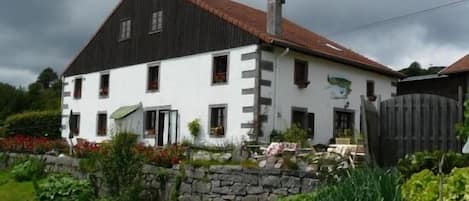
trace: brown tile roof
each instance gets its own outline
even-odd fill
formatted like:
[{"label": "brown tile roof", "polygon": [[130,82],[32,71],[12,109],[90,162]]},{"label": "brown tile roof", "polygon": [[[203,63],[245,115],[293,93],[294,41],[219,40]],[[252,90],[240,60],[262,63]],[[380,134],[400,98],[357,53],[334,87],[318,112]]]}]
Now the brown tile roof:
[{"label": "brown tile roof", "polygon": [[198,6],[254,35],[264,42],[292,48],[302,52],[322,57],[350,65],[367,70],[396,77],[403,77],[403,74],[395,71],[383,65],[369,59],[342,46],[328,39],[310,31],[286,19],[283,19],[283,33],[280,37],[268,34],[266,31],[266,13],[260,10],[229,0],[187,0]]},{"label": "brown tile roof", "polygon": [[469,54],[463,57],[453,64],[449,66],[440,72],[440,74],[454,74],[458,73],[467,72],[469,71]]}]

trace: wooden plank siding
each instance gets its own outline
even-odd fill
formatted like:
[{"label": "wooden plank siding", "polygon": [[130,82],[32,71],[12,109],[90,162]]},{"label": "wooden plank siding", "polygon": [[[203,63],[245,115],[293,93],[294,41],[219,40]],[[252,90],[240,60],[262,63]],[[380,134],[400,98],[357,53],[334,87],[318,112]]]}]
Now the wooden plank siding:
[{"label": "wooden plank siding", "polygon": [[[63,76],[69,76],[101,71],[120,67],[184,56],[200,53],[244,46],[259,43],[259,39],[237,27],[185,0],[124,0],[99,30],[95,36],[70,65]],[[162,32],[150,34],[151,13],[163,10],[163,28]],[[118,40],[120,24],[120,20],[128,18],[132,20],[131,31],[131,38],[123,41]]]},{"label": "wooden plank siding", "polygon": [[[379,136],[379,146],[371,145],[371,147],[379,147],[373,150],[379,158],[380,163],[386,165],[392,165],[407,154],[423,151],[431,151],[435,150],[448,151],[450,150],[460,152],[461,148],[461,142],[457,140],[454,127],[461,119],[458,112],[461,106],[458,102],[452,99],[440,96],[425,94],[414,94],[410,95],[399,96],[380,103],[380,109],[379,116],[374,114],[366,114],[367,117],[377,116],[379,120],[380,130],[378,133],[369,133],[370,137]],[[368,128],[371,125],[364,125]],[[372,110],[367,109],[367,113]],[[370,119],[365,122],[370,122]]]}]

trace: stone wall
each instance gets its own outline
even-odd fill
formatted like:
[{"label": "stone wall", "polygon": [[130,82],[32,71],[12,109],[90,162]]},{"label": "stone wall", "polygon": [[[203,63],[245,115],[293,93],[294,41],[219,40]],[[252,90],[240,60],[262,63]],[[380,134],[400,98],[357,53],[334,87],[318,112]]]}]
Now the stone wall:
[{"label": "stone wall", "polygon": [[[223,201],[227,200],[240,201],[266,201],[275,200],[279,197],[311,191],[319,185],[319,181],[314,174],[298,171],[282,170],[276,169],[268,170],[246,169],[239,166],[213,166],[209,168],[196,168],[184,166],[176,167],[172,169],[164,169],[148,165],[144,167],[145,196],[147,200],[169,200],[174,197],[181,201]],[[89,175],[80,171],[78,159],[66,157],[44,156],[36,156],[44,159],[47,165],[45,169],[49,172],[60,173],[69,173],[79,178],[88,178]],[[25,155],[13,154],[9,154],[9,158],[7,164],[0,160],[0,169],[11,165],[16,158]]]},{"label": "stone wall", "polygon": [[213,166],[207,169],[186,168],[185,173],[186,178],[181,184],[179,193],[180,195],[179,200],[184,201],[196,201],[200,200],[207,201],[221,201],[225,200],[248,201],[258,201],[277,200],[278,197],[296,194],[304,192],[310,192],[319,184],[319,180],[312,174],[303,172],[282,170],[267,170],[245,169],[238,166]]}]

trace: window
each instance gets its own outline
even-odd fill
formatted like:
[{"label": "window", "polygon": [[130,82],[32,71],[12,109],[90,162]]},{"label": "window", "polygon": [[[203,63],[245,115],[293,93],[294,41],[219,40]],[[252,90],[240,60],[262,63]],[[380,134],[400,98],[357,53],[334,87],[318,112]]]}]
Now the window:
[{"label": "window", "polygon": [[120,29],[119,40],[122,41],[128,39],[130,39],[131,35],[131,20],[129,19],[124,19],[126,20],[122,20],[120,24]]},{"label": "window", "polygon": [[349,136],[353,134],[354,126],[354,112],[352,111],[340,109],[336,109],[334,113],[334,135],[335,137],[340,136]]},{"label": "window", "polygon": [[315,124],[315,114],[313,113],[308,113],[306,108],[293,108],[292,111],[292,124],[295,124],[301,128],[307,130],[310,137],[311,138],[315,137],[314,136]]},{"label": "window", "polygon": [[159,66],[152,66],[148,68],[148,77],[147,90],[150,91],[157,91],[159,88]]},{"label": "window", "polygon": [[370,101],[374,101],[376,99],[375,92],[375,85],[374,81],[368,80],[370,81],[367,81],[366,89],[366,93],[368,98]]},{"label": "window", "polygon": [[211,135],[214,136],[223,136],[225,135],[226,127],[226,121],[227,107],[225,106],[211,106],[210,109],[210,127]]},{"label": "window", "polygon": [[97,135],[100,136],[106,136],[107,134],[107,114],[105,113],[101,113],[99,114],[98,114],[97,131]]},{"label": "window", "polygon": [[80,99],[82,96],[82,78],[77,78],[76,80],[75,78],[74,85],[74,98],[76,99]]},{"label": "window", "polygon": [[150,33],[154,33],[161,32],[163,28],[163,11],[156,11],[158,12],[153,12],[151,17],[150,32]]},{"label": "window", "polygon": [[300,88],[306,88],[310,83],[308,80],[308,65],[307,61],[304,61],[296,59],[295,61],[294,74],[294,84],[295,84]]},{"label": "window", "polygon": [[109,95],[109,81],[110,75],[108,74],[102,74],[100,77],[100,86],[99,93],[100,97],[108,97]]},{"label": "window", "polygon": [[228,55],[223,55],[221,56],[215,56],[213,59],[213,68],[212,83],[214,84],[227,83],[228,62]]},{"label": "window", "polygon": [[75,136],[78,136],[79,135],[80,121],[80,115],[78,114],[74,114],[70,116],[70,129],[71,133]]},{"label": "window", "polygon": [[156,110],[152,110],[150,111],[146,111],[145,114],[145,136],[155,136],[156,134],[156,118],[157,112]]}]

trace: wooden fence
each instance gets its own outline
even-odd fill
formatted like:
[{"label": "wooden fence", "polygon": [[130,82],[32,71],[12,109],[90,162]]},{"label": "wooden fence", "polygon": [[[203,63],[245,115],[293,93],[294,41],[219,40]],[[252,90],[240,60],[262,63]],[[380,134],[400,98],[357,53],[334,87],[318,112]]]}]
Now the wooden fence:
[{"label": "wooden fence", "polygon": [[382,102],[378,102],[379,110],[373,109],[373,104],[365,101],[362,108],[365,112],[365,126],[367,130],[371,152],[380,164],[385,165],[392,165],[396,163],[398,159],[403,157],[407,154],[422,151],[431,151],[436,150],[447,151],[451,150],[457,152],[461,152],[461,143],[457,140],[455,132],[455,125],[462,120],[462,107],[461,103],[452,99],[434,95],[422,94],[410,94],[396,97]]}]

